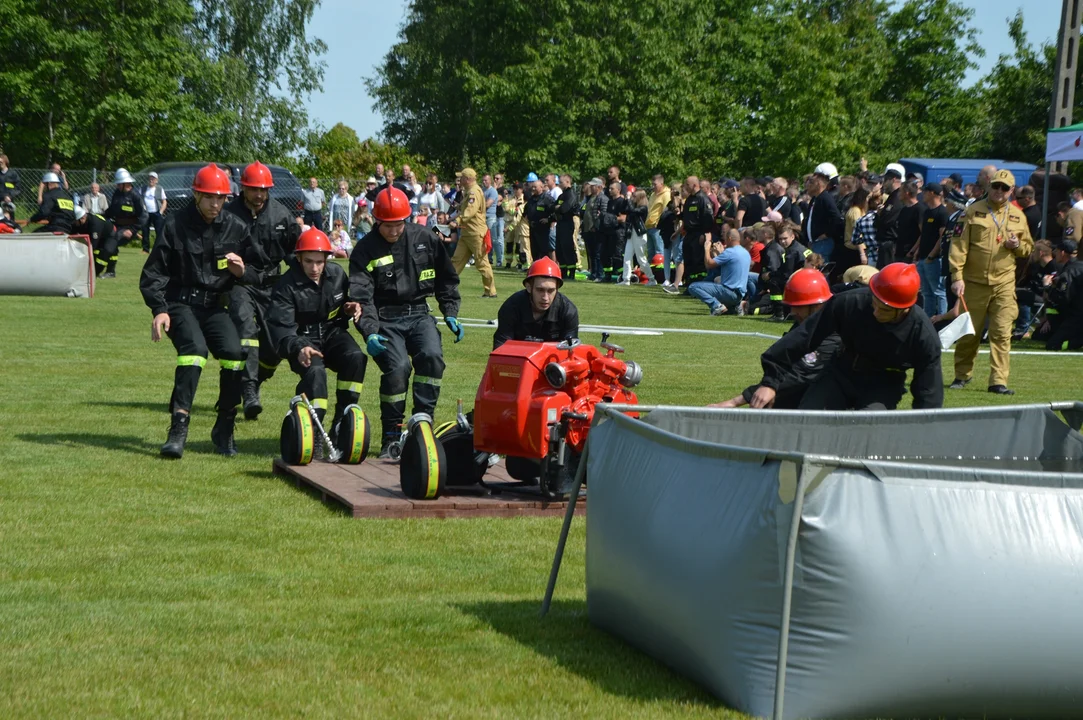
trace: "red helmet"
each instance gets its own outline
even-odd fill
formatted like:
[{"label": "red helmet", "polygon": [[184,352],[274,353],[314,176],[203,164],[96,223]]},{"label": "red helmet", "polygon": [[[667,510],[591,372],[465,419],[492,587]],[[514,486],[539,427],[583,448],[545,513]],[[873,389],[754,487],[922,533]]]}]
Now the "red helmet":
[{"label": "red helmet", "polygon": [[651,261],[651,266],[664,266],[664,255],[661,253],[657,253],[652,256]]},{"label": "red helmet", "polygon": [[783,303],[792,306],[803,306],[820,304],[824,303],[832,297],[828,282],[822,273],[818,269],[802,268],[792,273],[785,286],[783,296]]},{"label": "red helmet", "polygon": [[296,244],[295,253],[311,251],[330,253],[332,252],[332,247],[328,237],[325,233],[317,228],[310,228],[301,234]]},{"label": "red helmet", "polygon": [[373,216],[376,220],[383,222],[393,222],[402,221],[410,217],[411,213],[410,203],[404,192],[396,188],[390,186],[380,190],[374,203]]},{"label": "red helmet", "polygon": [[273,187],[274,183],[270,169],[265,165],[257,161],[246,166],[241,174],[240,185],[248,187],[267,189]]},{"label": "red helmet", "polygon": [[558,288],[562,286],[563,282],[560,268],[555,261],[547,257],[544,257],[532,263],[524,280],[524,285],[533,278],[548,278],[555,279],[558,284]]},{"label": "red helmet", "polygon": [[888,265],[870,279],[869,286],[874,296],[888,306],[899,309],[911,308],[917,301],[920,288],[920,279],[918,271],[915,265],[901,262],[897,262]]},{"label": "red helmet", "polygon": [[225,171],[214,164],[209,164],[198,171],[193,179],[192,190],[200,193],[216,195],[228,195],[231,191],[229,178]]}]

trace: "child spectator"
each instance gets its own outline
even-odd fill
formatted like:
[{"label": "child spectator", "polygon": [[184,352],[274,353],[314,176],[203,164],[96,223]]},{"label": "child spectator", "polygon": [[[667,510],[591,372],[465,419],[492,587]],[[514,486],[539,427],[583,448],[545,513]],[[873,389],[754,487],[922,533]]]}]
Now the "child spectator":
[{"label": "child spectator", "polygon": [[344,220],[340,217],[336,217],[333,222],[333,229],[329,237],[332,247],[332,251],[335,258],[348,258],[352,247],[352,242],[349,235],[344,226]]}]

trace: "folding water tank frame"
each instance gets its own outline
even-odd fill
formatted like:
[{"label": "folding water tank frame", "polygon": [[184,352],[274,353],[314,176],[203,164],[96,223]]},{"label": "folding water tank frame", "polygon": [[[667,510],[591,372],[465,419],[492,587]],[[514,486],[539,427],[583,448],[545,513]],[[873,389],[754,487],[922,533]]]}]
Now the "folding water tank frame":
[{"label": "folding water tank frame", "polygon": [[95,276],[93,250],[88,236],[45,233],[0,234],[5,260],[0,266],[0,295],[60,296],[73,297],[93,297]]},{"label": "folding water tank frame", "polygon": [[[1083,718],[1083,435],[1083,402],[989,408],[849,413],[731,410],[673,407],[599,407],[586,450],[590,507],[587,515],[586,584],[590,621],[702,684],[726,704],[751,715],[783,718],[954,717]],[[549,606],[573,509],[569,505],[542,610]],[[642,420],[630,419],[621,410],[647,412]]]}]

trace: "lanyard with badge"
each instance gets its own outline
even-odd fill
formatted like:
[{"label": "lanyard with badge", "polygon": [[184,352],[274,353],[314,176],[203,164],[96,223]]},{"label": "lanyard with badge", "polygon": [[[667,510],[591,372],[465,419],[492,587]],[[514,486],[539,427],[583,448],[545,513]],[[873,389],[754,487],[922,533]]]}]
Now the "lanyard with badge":
[{"label": "lanyard with badge", "polygon": [[1008,215],[1010,211],[1010,207],[1006,207],[1004,213],[1003,222],[997,222],[997,214],[996,212],[989,214],[996,229],[997,233],[996,240],[1000,244],[1003,240],[1003,229],[1006,225],[1008,220]]}]

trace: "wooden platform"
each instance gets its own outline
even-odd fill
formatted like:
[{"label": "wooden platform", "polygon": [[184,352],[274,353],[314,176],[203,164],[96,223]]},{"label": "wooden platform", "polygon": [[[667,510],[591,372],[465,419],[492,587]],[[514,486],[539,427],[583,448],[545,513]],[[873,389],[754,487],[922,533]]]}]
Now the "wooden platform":
[{"label": "wooden platform", "polygon": [[[397,463],[370,458],[359,465],[345,465],[317,462],[304,466],[290,466],[277,457],[272,468],[276,474],[287,476],[300,486],[308,486],[318,491],[325,502],[332,501],[345,505],[356,518],[446,518],[541,516],[563,517],[567,504],[508,492],[494,493],[478,486],[454,490],[435,500],[410,500],[399,489],[399,467]],[[513,483],[502,463],[489,469],[485,477],[486,484]],[[577,516],[585,513],[585,499],[581,498],[576,511]]]}]

